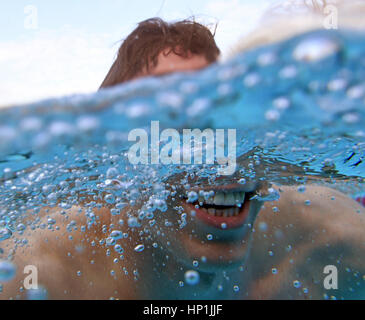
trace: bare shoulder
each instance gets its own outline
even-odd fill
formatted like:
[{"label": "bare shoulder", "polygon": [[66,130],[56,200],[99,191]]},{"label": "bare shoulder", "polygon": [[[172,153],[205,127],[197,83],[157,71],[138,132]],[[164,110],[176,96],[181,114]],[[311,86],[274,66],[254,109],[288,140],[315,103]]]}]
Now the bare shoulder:
[{"label": "bare shoulder", "polygon": [[[322,298],[327,295],[337,295],[341,297],[354,297],[359,294],[365,267],[364,259],[365,253],[365,210],[360,204],[337,190],[318,186],[307,186],[304,191],[294,187],[276,187],[281,193],[280,201],[266,202],[256,221],[252,252],[252,259],[257,267],[254,272],[255,284],[255,292],[261,297],[291,298]],[[335,265],[338,271],[339,290],[331,292],[323,288],[324,268],[328,265]]]},{"label": "bare shoulder", "polygon": [[[118,291],[126,277],[117,278],[111,275],[113,255],[106,257],[104,244],[106,235],[102,232],[102,226],[107,225],[108,209],[98,215],[99,219],[91,226],[87,227],[87,222],[81,207],[73,207],[67,215],[62,215],[59,210],[52,210],[44,216],[42,221],[35,230],[27,230],[21,239],[26,239],[27,245],[15,245],[13,238],[7,246],[7,252],[12,257],[12,261],[16,267],[16,276],[12,281],[4,284],[0,299],[26,299],[28,292],[24,287],[24,279],[28,276],[24,272],[25,266],[32,266],[36,267],[39,286],[47,289],[47,298],[52,299],[108,299],[116,295],[123,296],[123,292]],[[129,297],[132,292],[124,293],[125,298]]]}]

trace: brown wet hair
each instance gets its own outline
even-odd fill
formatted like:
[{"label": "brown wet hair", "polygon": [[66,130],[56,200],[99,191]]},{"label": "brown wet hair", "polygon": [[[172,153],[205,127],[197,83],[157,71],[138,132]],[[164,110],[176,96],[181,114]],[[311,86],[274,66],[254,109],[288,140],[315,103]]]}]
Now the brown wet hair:
[{"label": "brown wet hair", "polygon": [[166,54],[172,52],[185,58],[190,54],[203,55],[209,63],[214,63],[218,58],[220,51],[215,42],[214,35],[206,26],[189,19],[172,23],[168,23],[159,18],[153,18],[140,22],[137,27],[124,41],[118,51],[117,57],[100,87],[103,88],[113,86],[132,79],[143,70],[149,71],[151,67],[156,67],[158,56],[164,49],[170,49]]}]

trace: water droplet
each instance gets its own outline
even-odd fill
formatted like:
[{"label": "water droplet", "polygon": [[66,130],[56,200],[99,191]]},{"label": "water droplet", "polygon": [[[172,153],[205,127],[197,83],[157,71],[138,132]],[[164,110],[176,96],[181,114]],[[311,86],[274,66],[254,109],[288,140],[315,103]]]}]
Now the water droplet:
[{"label": "water droplet", "polygon": [[253,87],[261,81],[260,77],[258,73],[251,73],[247,75],[246,76],[243,81],[244,85],[249,88]]},{"label": "water droplet", "polygon": [[100,125],[99,119],[97,117],[93,116],[82,116],[77,119],[77,128],[81,131],[86,132],[90,132],[97,129]]},{"label": "water droplet", "polygon": [[198,200],[198,195],[195,191],[191,191],[187,194],[188,198],[186,202],[191,203],[192,203]]},{"label": "water droplet", "polygon": [[110,204],[114,204],[115,203],[115,199],[114,195],[111,194],[107,194],[104,198],[105,201]]},{"label": "water droplet", "polygon": [[311,35],[301,41],[295,48],[293,52],[294,59],[298,61],[311,62],[317,61],[325,58],[336,53],[340,49],[339,45],[337,41],[328,37],[316,35]]},{"label": "water droplet", "polygon": [[122,231],[117,230],[113,230],[110,235],[110,236],[116,240],[118,240],[122,238],[123,238],[123,234]]},{"label": "water droplet", "polygon": [[124,251],[121,245],[117,244],[114,246],[114,250],[118,253],[123,253]]},{"label": "water droplet", "polygon": [[118,175],[118,170],[116,168],[112,167],[108,169],[106,173],[107,180],[108,179],[112,179]]},{"label": "water droplet", "polygon": [[200,280],[200,276],[198,272],[194,270],[190,270],[186,271],[184,276],[185,280],[186,283],[190,285],[194,285],[198,284]]},{"label": "water droplet", "polygon": [[287,109],[290,105],[290,101],[285,97],[279,97],[275,99],[274,98],[273,103],[274,107],[279,110],[283,110]]},{"label": "water droplet", "polygon": [[114,238],[110,237],[109,236],[106,240],[106,244],[107,246],[111,246],[115,245],[116,241]]},{"label": "water droplet", "polygon": [[138,252],[142,252],[144,249],[145,248],[143,244],[141,244],[137,245],[134,249],[134,251]]},{"label": "water droplet", "polygon": [[280,119],[280,113],[279,111],[274,109],[272,109],[268,110],[265,114],[265,118],[269,121],[276,121]]},{"label": "water droplet", "polygon": [[21,223],[22,224],[18,224],[16,228],[18,232],[19,231],[23,231],[27,228],[26,227],[25,225]]},{"label": "water droplet", "polygon": [[290,65],[286,66],[282,69],[279,72],[279,76],[282,78],[287,79],[295,77],[297,74],[297,67],[296,69],[295,65]]},{"label": "water droplet", "polygon": [[0,281],[3,282],[7,282],[13,279],[16,273],[16,268],[14,264],[9,261],[1,260],[0,261]]},{"label": "water droplet", "polygon": [[0,231],[0,241],[6,240],[7,239],[11,237],[12,236],[12,232],[7,228],[1,228]]},{"label": "water droplet", "polygon": [[244,178],[242,178],[238,180],[238,183],[241,184],[246,184],[246,179]]},{"label": "water droplet", "polygon": [[136,217],[129,217],[127,222],[129,227],[133,228],[137,228],[141,226]]},{"label": "water droplet", "polygon": [[258,227],[260,231],[265,232],[267,231],[268,227],[267,223],[263,222],[260,222]]}]

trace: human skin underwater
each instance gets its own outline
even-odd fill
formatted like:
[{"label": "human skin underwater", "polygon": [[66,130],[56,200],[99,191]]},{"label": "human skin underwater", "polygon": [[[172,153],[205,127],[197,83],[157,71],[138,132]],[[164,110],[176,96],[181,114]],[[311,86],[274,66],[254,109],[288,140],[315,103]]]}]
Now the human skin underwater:
[{"label": "human skin underwater", "polygon": [[[29,246],[17,248],[13,261],[20,271],[27,265],[37,266],[41,288],[46,288],[48,299],[191,299],[322,299],[326,292],[323,286],[323,256],[327,264],[349,269],[353,272],[340,272],[338,286],[346,288],[356,280],[355,274],[363,274],[364,234],[364,209],[360,204],[334,189],[318,186],[313,186],[309,183],[304,193],[297,191],[298,186],[272,186],[280,195],[280,201],[269,201],[264,204],[257,200],[246,200],[237,215],[230,218],[218,217],[229,224],[231,219],[239,218],[241,222],[233,227],[221,229],[207,223],[207,219],[218,220],[206,212],[203,205],[200,209],[190,206],[182,190],[174,190],[174,196],[168,204],[168,210],[162,215],[156,216],[155,225],[148,236],[141,237],[140,232],[126,224],[120,226],[119,221],[136,208],[129,208],[120,216],[112,216],[108,207],[103,206],[95,212],[98,218],[97,223],[82,233],[79,228],[87,223],[82,207],[73,207],[64,218],[56,207],[46,212],[47,219],[57,220],[57,229],[37,229],[26,237],[29,241]],[[257,183],[239,184],[234,176],[220,180],[214,188],[205,181],[186,180],[197,190],[215,191],[215,195],[229,196],[261,190]],[[20,289],[25,276],[20,272],[13,281],[4,284],[2,298],[27,298],[27,292]],[[112,250],[107,254],[105,244],[99,243],[113,229],[129,235],[128,239],[119,239],[113,242],[113,246],[122,245],[123,251]],[[198,284],[180,286],[187,272],[191,271],[194,261],[200,278]],[[175,228],[179,223],[175,208],[181,206],[187,214],[187,226],[181,229]],[[346,298],[357,298],[356,293],[343,291],[339,294]],[[135,250],[143,239],[144,247],[143,253]],[[115,258],[123,263],[123,267],[116,268]],[[258,232],[264,224],[265,232]],[[200,213],[192,216],[194,209]],[[305,205],[309,198],[312,205]],[[163,223],[169,219],[169,226]],[[175,184],[180,178],[174,177]],[[207,235],[211,236],[212,240],[207,240]],[[121,253],[125,258],[121,260]]]},{"label": "human skin underwater", "polygon": [[[119,174],[112,169],[118,165],[117,157],[107,157],[107,147],[96,157],[89,151],[80,152],[71,148],[42,164],[27,169],[21,168],[18,175],[7,171],[2,181],[3,204],[7,210],[1,211],[0,258],[10,262],[14,269],[3,267],[1,299],[28,299],[35,297],[54,299],[330,299],[364,299],[365,251],[365,208],[341,189],[348,185],[363,187],[362,163],[358,157],[361,151],[361,140],[358,149],[344,159],[341,153],[340,164],[326,160],[318,166],[314,155],[312,165],[304,161],[294,161],[283,151],[264,141],[265,149],[249,145],[237,157],[237,169],[233,175],[220,175],[209,167],[207,172],[195,171],[187,165],[161,173],[155,184],[156,172],[153,166],[135,167],[121,165]],[[181,77],[202,77],[204,81],[218,75],[227,81],[232,77],[235,83],[246,83],[247,101],[251,98],[262,99],[261,91],[275,88],[275,82],[267,76],[268,82],[250,96],[249,90],[255,81],[250,67],[239,68],[242,57],[237,58],[238,64],[233,66],[229,75],[222,71],[224,66],[209,66],[200,55],[182,58],[171,53],[161,56],[156,68],[148,74],[142,74],[125,89],[124,98],[133,100],[140,84],[144,95],[166,87],[165,77],[142,79],[146,76],[161,76],[177,70],[170,67],[178,65],[178,71],[189,71]],[[352,38],[347,34],[314,32],[293,41],[297,45],[302,43],[318,45],[318,39],[324,40],[326,51],[329,47],[336,59],[329,54],[329,60],[318,62],[327,69],[342,63],[342,68],[359,63],[359,57],[365,49],[360,45],[363,35]],[[312,73],[313,79],[324,71],[312,67],[307,60],[298,62],[304,78],[289,83],[287,71],[281,79],[286,91],[293,88],[306,93],[298,96],[301,101],[316,94],[327,99],[332,93],[303,89],[305,75]],[[37,267],[39,290],[24,289],[24,267],[30,265]],[[338,267],[338,289],[327,290],[324,285],[324,267],[329,265]],[[102,94],[101,102],[111,99],[115,111],[124,108],[114,102],[122,99],[113,96],[121,89],[115,88]],[[233,88],[233,95],[217,97],[216,104],[229,105],[241,99]],[[61,171],[62,175],[50,189],[39,177]],[[273,48],[286,59],[291,47],[290,39]],[[327,125],[334,130],[344,118],[340,109],[340,116]],[[26,181],[27,189],[17,193],[17,179]],[[212,88],[195,93],[189,82],[187,94],[196,94],[199,98]],[[123,202],[112,199],[110,190],[115,191],[116,197],[128,199],[128,204],[117,206]],[[359,66],[352,80],[363,79],[364,68]],[[76,135],[69,137],[64,133],[55,137],[68,144]],[[306,110],[302,109],[293,121],[305,120]],[[244,61],[248,64],[262,52],[255,52]],[[211,110],[223,122],[221,108]],[[276,137],[273,130],[263,137],[270,141]],[[299,138],[292,148],[297,147],[297,154],[307,149],[299,149]],[[267,65],[263,64],[257,68],[265,75]],[[2,160],[8,167],[15,156]],[[137,183],[142,184],[139,193],[132,188]],[[312,140],[318,131],[311,131],[308,139]],[[5,230],[12,230],[13,236],[5,237]],[[342,42],[341,50],[331,44]],[[143,80],[150,81],[151,88],[143,84]],[[109,116],[107,108],[100,118]],[[14,205],[17,200],[23,208],[19,209]],[[34,205],[38,200],[47,206]],[[258,139],[260,131],[252,129]],[[275,157],[279,152],[288,157]],[[62,166],[52,167],[61,160]],[[36,206],[29,215],[30,205]],[[23,211],[21,219],[15,213]],[[230,118],[229,110],[222,113]],[[119,113],[112,113],[111,117],[118,117]],[[6,279],[6,272],[14,274]],[[317,51],[325,50],[320,44]],[[350,107],[359,112],[355,104]],[[75,160],[70,166],[68,158]],[[83,183],[91,187],[80,188]],[[48,148],[43,143],[41,151]],[[38,177],[42,185],[36,185]],[[172,114],[175,120],[180,115]],[[354,51],[352,45],[359,45]],[[214,124],[214,116],[209,120]]]}]

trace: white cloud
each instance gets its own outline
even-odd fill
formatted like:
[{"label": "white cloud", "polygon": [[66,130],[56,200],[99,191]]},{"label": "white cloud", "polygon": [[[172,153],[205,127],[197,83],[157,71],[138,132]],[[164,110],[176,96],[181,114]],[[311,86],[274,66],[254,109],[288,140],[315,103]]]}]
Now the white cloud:
[{"label": "white cloud", "polygon": [[90,34],[86,32],[65,27],[60,30],[39,31],[31,37],[23,40],[11,41],[0,43],[0,67],[2,71],[0,75],[0,106],[27,102],[40,99],[74,93],[91,92],[96,90],[102,81],[108,70],[118,49],[118,45],[113,46],[113,41],[118,38],[105,34]]}]

